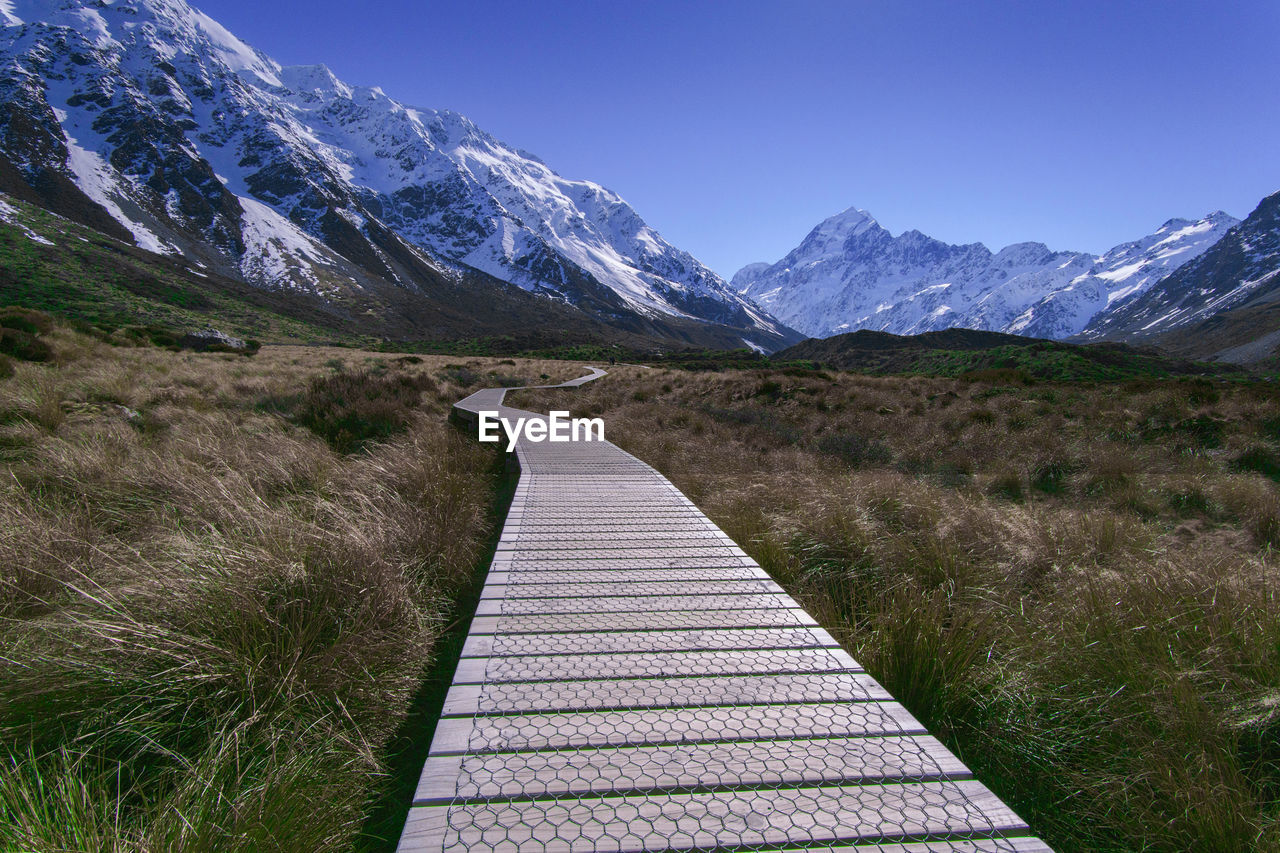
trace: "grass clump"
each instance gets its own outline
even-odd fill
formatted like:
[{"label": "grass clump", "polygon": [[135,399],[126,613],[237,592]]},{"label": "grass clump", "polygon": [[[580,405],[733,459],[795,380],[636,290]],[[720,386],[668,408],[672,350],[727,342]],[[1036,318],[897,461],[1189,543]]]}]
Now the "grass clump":
[{"label": "grass clump", "polygon": [[1262,445],[1251,445],[1235,457],[1233,463],[1239,470],[1254,471],[1274,481],[1280,482],[1280,453],[1275,448]]},{"label": "grass clump", "polygon": [[1056,459],[1043,462],[1036,466],[1031,475],[1031,487],[1048,495],[1061,495],[1066,491],[1072,468],[1070,463]]},{"label": "grass clump", "polygon": [[53,322],[49,316],[41,312],[14,306],[0,307],[0,355],[23,361],[46,362],[53,358],[53,348],[43,338],[53,330]]},{"label": "grass clump", "polygon": [[870,464],[883,464],[892,460],[892,452],[881,442],[850,431],[827,432],[815,439],[814,448],[818,453],[834,457],[850,467],[855,468]]},{"label": "grass clump", "polygon": [[50,361],[53,356],[53,350],[47,343],[37,336],[18,330],[0,326],[0,353],[18,360],[40,362]]},{"label": "grass clump", "polygon": [[17,306],[5,306],[0,309],[0,327],[23,332],[33,336],[45,335],[50,333],[54,326],[52,319],[42,312]]},{"label": "grass clump", "polygon": [[349,372],[344,371],[314,379],[297,405],[296,416],[297,422],[325,440],[339,453],[350,453],[375,441],[380,441],[407,429],[424,393],[435,391],[438,386],[432,378],[424,374],[408,374],[400,372],[380,375],[368,370]]}]

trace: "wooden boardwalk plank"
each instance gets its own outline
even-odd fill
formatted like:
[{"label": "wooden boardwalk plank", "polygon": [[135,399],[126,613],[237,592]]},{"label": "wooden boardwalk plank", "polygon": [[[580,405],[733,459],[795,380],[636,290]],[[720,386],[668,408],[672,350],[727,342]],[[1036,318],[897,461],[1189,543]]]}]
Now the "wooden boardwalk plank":
[{"label": "wooden boardwalk plank", "polygon": [[[499,543],[497,551],[518,551],[533,558],[539,557],[543,551],[580,551],[603,552],[619,551],[642,554],[651,550],[670,551],[703,550],[709,548],[727,548],[736,553],[739,549],[730,541],[717,535],[712,531],[708,530],[691,535],[673,536],[651,532],[622,539],[617,536],[603,535],[593,539],[556,537],[539,539],[524,537],[517,541],[503,541]],[[701,556],[695,552],[689,556]]]},{"label": "wooden boardwalk plank", "polygon": [[574,711],[590,709],[661,708],[759,704],[886,700],[892,697],[866,673],[841,672],[729,676],[703,676],[639,679],[589,679],[578,681],[483,684],[455,684],[446,695],[442,713],[448,716],[539,711]]},{"label": "wooden boardwalk plank", "polygon": [[532,559],[519,560],[498,556],[492,563],[496,571],[531,571],[546,570],[559,571],[582,570],[600,571],[624,569],[721,568],[746,567],[756,567],[755,563],[749,557],[731,556],[703,557],[659,557],[651,556],[630,558],[617,556],[602,556],[598,558]]},{"label": "wooden boardwalk plank", "polygon": [[612,711],[519,714],[441,719],[431,747],[431,754],[616,746],[630,746],[696,742],[769,740],[788,737],[865,736],[923,734],[925,729],[897,702],[858,702],[810,703],[693,708],[639,709]]},{"label": "wooden boardwalk plank", "polygon": [[[690,520],[671,520],[664,523],[655,522],[649,523],[639,519],[620,519],[592,524],[589,532],[602,537],[612,536],[649,535],[655,532],[666,532],[672,535],[699,535],[704,531],[716,529],[709,520],[695,518],[690,515]],[[532,538],[573,535],[580,538],[585,531],[580,523],[569,524],[555,523],[535,524],[531,521],[520,523],[510,522],[504,527],[503,534],[522,542],[526,537]]]},{"label": "wooden boardwalk plank", "polygon": [[591,634],[470,634],[464,646],[461,657],[487,657],[512,655],[591,654],[637,652],[657,652],[838,647],[833,638],[821,629],[786,628],[782,629],[734,629],[597,633]]},{"label": "wooden boardwalk plank", "polygon": [[488,585],[506,585],[581,584],[617,581],[622,582],[673,582],[698,583],[705,581],[740,580],[769,580],[768,574],[756,566],[737,566],[696,569],[581,570],[490,571],[487,580]]},{"label": "wooden boardwalk plank", "polygon": [[414,797],[415,805],[448,803],[453,800],[647,791],[709,790],[743,786],[754,787],[860,783],[969,777],[967,768],[931,736],[849,737],[565,750],[442,756],[432,758]]},{"label": "wooden boardwalk plank", "polygon": [[579,851],[644,851],[742,846],[908,840],[912,837],[951,833],[1026,833],[1026,825],[979,782],[968,780],[858,786],[837,786],[660,795],[582,797],[564,800],[522,800],[415,807],[405,828],[408,841],[426,840],[444,850],[496,849],[513,842],[526,842],[556,853]]},{"label": "wooden boardwalk plank", "polygon": [[806,648],[802,649],[758,649],[710,651],[529,655],[482,658],[466,658],[460,661],[454,677],[454,684],[495,684],[520,681],[553,681],[601,678],[626,679],[670,676],[735,675],[754,675],[861,671],[853,660],[840,648]]},{"label": "wooden boardwalk plank", "polygon": [[477,616],[473,621],[473,630],[489,633],[531,633],[554,632],[671,630],[691,629],[792,627],[816,625],[815,621],[801,608],[772,608],[768,609],[695,610],[675,610],[648,612],[573,614],[535,614],[492,616]]},{"label": "wooden boardwalk plank", "polygon": [[[697,598],[750,594],[784,594],[780,586],[769,580],[746,580],[662,582],[629,582],[619,579],[592,583],[554,583],[509,585],[490,583],[482,589],[481,598],[517,601],[527,599],[547,599],[562,600],[578,598],[604,598],[618,596],[649,598],[659,596],[688,598],[692,592]],[[552,612],[567,612],[571,604],[567,603]]]},{"label": "wooden boardwalk plank", "polygon": [[719,610],[736,609],[759,610],[797,608],[798,604],[788,596],[775,594],[744,593],[725,595],[654,595],[551,598],[524,598],[482,599],[476,612],[477,616],[535,614],[566,614],[633,613],[637,611],[652,614],[670,610]]}]

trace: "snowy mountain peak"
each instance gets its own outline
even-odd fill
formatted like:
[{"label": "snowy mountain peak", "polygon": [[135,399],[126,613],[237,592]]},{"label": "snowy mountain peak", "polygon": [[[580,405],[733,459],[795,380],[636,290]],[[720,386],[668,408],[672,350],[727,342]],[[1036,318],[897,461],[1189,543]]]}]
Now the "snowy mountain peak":
[{"label": "snowy mountain peak", "polygon": [[993,263],[1006,266],[1018,266],[1043,262],[1049,256],[1053,254],[1044,243],[1031,241],[1009,244],[994,255]]},{"label": "snowy mountain peak", "polygon": [[[1178,231],[1192,224],[1191,220],[1180,218],[1172,218],[1163,223],[1153,234],[1156,235],[1164,235]],[[1210,214],[1210,217],[1206,217],[1207,220],[1215,214]]]},{"label": "snowy mountain peak", "polygon": [[352,96],[352,89],[336,77],[325,64],[283,66],[277,74],[284,87],[296,93],[310,93],[348,97]]},{"label": "snowy mountain peak", "polygon": [[844,211],[829,218],[818,226],[819,230],[830,233],[856,233],[867,228],[878,224],[874,218],[865,210],[855,207],[849,207]]},{"label": "snowy mountain peak", "polygon": [[956,326],[1047,337],[1066,337],[1078,333],[1098,313],[1141,292],[1212,245],[1237,221],[1220,211],[1195,221],[1172,219],[1148,237],[1115,247],[1097,258],[1087,253],[1051,250],[1041,242],[1014,243],[994,254],[982,244],[950,245],[913,230],[892,238],[867,212],[853,208],[818,225],[802,243],[775,265],[752,264],[735,274],[732,284],[791,326],[818,337],[864,328],[909,335]]},{"label": "snowy mountain peak", "polygon": [[69,43],[84,43],[98,50],[126,54],[137,49],[166,62],[185,52],[215,58],[224,69],[270,85],[280,85],[276,73],[280,66],[265,55],[245,44],[214,20],[181,0],[55,0],[4,0],[0,12],[7,25],[69,30],[74,39]]},{"label": "snowy mountain peak", "polygon": [[825,220],[812,230],[801,245],[813,250],[828,252],[838,251],[846,240],[881,227],[867,211],[852,207]]}]

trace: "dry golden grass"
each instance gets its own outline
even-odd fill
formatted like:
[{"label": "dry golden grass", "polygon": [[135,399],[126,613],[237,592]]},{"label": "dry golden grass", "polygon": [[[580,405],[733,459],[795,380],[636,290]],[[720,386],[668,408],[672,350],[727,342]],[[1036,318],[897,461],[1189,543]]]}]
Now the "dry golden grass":
[{"label": "dry golden grass", "polygon": [[1274,459],[1280,434],[1280,394],[1268,385],[1170,381],[1101,385],[1000,386],[986,382],[775,371],[695,373],[622,367],[575,393],[515,392],[507,402],[543,412],[552,406],[606,419],[607,437],[658,467],[808,607],[859,660],[1060,851],[1268,851],[1280,848],[1280,572],[1272,547],[1280,543],[1280,490],[1260,473]]},{"label": "dry golden grass", "polygon": [[[0,850],[347,850],[377,843],[357,836],[386,779],[386,744],[406,712],[458,592],[471,581],[494,526],[495,456],[446,424],[447,406],[482,383],[578,376],[578,368],[564,363],[376,354],[345,350],[267,347],[254,357],[116,348],[62,329],[47,337],[57,355],[53,364],[16,363],[13,376],[0,380],[0,763]],[[301,425],[309,390],[336,374],[371,377],[409,377],[417,398],[397,397],[398,433],[345,455]]]}]

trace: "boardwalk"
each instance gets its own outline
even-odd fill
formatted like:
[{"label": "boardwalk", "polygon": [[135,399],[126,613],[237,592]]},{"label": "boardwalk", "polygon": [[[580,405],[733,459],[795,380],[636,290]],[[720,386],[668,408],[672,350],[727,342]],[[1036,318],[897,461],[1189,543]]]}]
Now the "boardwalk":
[{"label": "boardwalk", "polygon": [[[529,443],[517,446],[520,481],[400,843],[400,851],[517,850],[521,851],[794,850],[839,850],[848,853],[1049,853],[1025,824],[899,705],[737,546],[656,470],[607,442]],[[489,388],[457,404],[462,417],[487,409],[513,418],[532,415],[502,406],[503,391]]]}]

